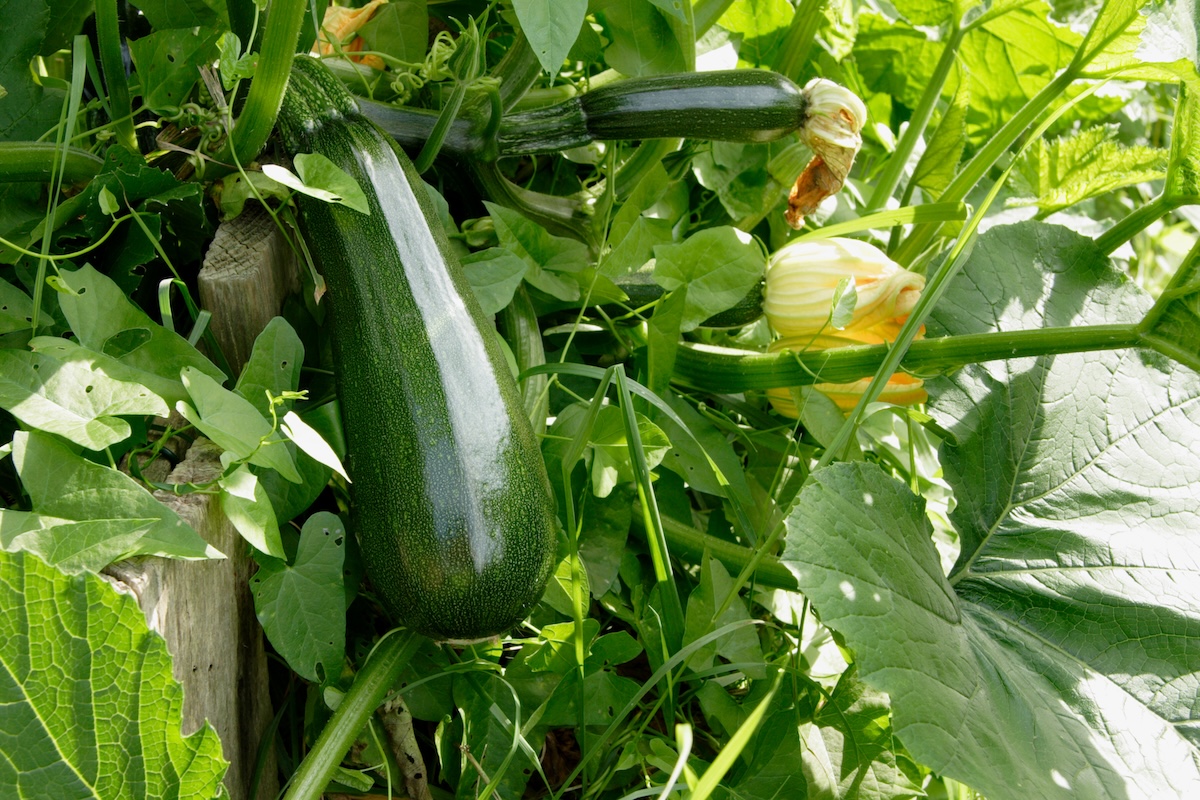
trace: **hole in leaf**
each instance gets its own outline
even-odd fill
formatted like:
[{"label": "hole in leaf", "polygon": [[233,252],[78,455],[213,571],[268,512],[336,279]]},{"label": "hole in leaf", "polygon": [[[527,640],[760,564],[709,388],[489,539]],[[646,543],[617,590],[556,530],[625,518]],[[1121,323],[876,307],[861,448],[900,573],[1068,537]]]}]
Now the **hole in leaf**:
[{"label": "hole in leaf", "polygon": [[340,547],[343,543],[343,537],[339,537],[334,540],[335,545]]},{"label": "hole in leaf", "polygon": [[84,295],[87,291],[87,287],[81,287],[78,292],[79,295]]},{"label": "hole in leaf", "polygon": [[90,393],[93,391],[94,387],[93,385],[89,385],[85,387],[85,393]]}]

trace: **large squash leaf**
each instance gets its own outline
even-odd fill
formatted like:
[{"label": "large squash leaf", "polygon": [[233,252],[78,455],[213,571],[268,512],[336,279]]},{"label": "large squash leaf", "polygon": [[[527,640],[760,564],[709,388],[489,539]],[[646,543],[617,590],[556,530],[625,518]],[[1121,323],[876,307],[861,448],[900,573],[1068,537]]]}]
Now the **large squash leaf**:
[{"label": "large squash leaf", "polygon": [[171,675],[171,661],[163,640],[147,628],[141,611],[130,597],[120,595],[96,575],[66,576],[26,553],[0,553],[0,720],[0,786],[8,787],[5,797],[68,800],[123,798],[214,798],[223,792],[221,780],[227,767],[216,732],[208,725],[186,738],[181,733],[182,691]]},{"label": "large squash leaf", "polygon": [[[864,681],[891,694],[896,735],[919,762],[972,785],[992,799],[1200,797],[1200,540],[1200,375],[1151,352],[1128,350],[979,364],[930,383],[931,410],[958,440],[942,449],[943,469],[958,502],[951,519],[961,539],[962,553],[948,577],[943,576],[920,500],[873,464],[840,464],[816,473],[790,518],[785,559],[826,623],[846,637]],[[1028,222],[986,233],[929,326],[931,334],[1138,322],[1150,301],[1111,268],[1091,242],[1061,228]]]}]

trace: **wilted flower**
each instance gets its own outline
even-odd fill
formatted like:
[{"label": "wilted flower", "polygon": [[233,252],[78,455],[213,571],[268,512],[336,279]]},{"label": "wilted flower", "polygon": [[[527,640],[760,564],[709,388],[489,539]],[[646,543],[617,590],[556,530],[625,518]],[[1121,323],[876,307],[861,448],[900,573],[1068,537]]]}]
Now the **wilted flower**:
[{"label": "wilted flower", "polygon": [[[768,266],[764,296],[764,309],[768,322],[779,336],[770,346],[771,352],[825,350],[851,346],[893,343],[925,284],[924,277],[905,270],[872,245],[853,239],[832,238],[792,242],[773,255]],[[922,380],[903,373],[895,373],[884,388],[879,400],[903,406],[926,401]],[[830,397],[843,411],[852,410],[870,382],[868,378],[845,384],[818,383],[813,387]],[[837,286],[847,277],[852,280],[858,299],[849,322],[840,330],[830,324]],[[774,388],[766,392],[774,408],[783,415],[795,418],[799,415],[793,395],[789,388]]]},{"label": "wilted flower", "polygon": [[857,298],[853,316],[846,329],[865,330],[885,321],[905,318],[915,303],[925,283],[924,277],[902,268],[870,243],[846,238],[792,241],[772,256],[768,265],[764,295],[764,311],[771,326],[780,337],[839,335],[830,323],[835,291],[844,278],[852,279]]},{"label": "wilted flower", "polygon": [[[372,17],[379,6],[385,4],[389,0],[373,0],[360,8],[349,8],[331,5],[326,9],[322,22],[320,34],[312,52],[318,55],[328,55],[335,52],[334,42],[343,43],[360,30]],[[385,64],[377,55],[350,56],[352,60],[379,70],[384,69]],[[356,36],[342,47],[342,51],[348,54],[359,52],[365,48],[365,42],[361,36]]]},{"label": "wilted flower", "polygon": [[834,82],[821,78],[814,78],[802,89],[808,103],[805,121],[800,131],[801,139],[813,150],[814,156],[796,182],[789,195],[785,219],[792,228],[801,228],[805,215],[815,212],[822,200],[839,191],[844,184],[862,142],[861,131],[866,122],[866,106],[854,93]]}]

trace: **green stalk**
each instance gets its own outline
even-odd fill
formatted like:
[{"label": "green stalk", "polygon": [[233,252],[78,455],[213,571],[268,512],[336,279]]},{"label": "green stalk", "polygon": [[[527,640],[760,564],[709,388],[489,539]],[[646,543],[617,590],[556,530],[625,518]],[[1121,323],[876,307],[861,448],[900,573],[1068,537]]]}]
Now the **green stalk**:
[{"label": "green stalk", "polygon": [[573,237],[595,249],[597,244],[590,232],[590,217],[580,202],[574,199],[531,191],[515,185],[501,174],[495,163],[471,162],[470,166],[473,176],[486,196],[498,203],[517,210],[555,234]]},{"label": "green stalk", "polygon": [[319,800],[341,761],[372,714],[381,704],[423,641],[423,637],[412,632],[395,630],[381,639],[321,733],[313,747],[294,774],[284,800]]},{"label": "green stalk", "polygon": [[779,55],[772,67],[778,72],[793,80],[798,80],[803,68],[808,62],[815,39],[816,33],[823,19],[823,13],[829,0],[801,0],[795,11],[791,22],[778,51]]},{"label": "green stalk", "polygon": [[499,90],[503,111],[508,112],[521,100],[533,85],[541,72],[541,64],[523,32],[518,31],[511,45],[490,73],[494,77],[500,80]]},{"label": "green stalk", "polygon": [[265,27],[258,66],[243,108],[224,145],[215,158],[218,163],[210,166],[205,178],[217,178],[234,171],[233,163],[245,165],[256,157],[263,148],[274,127],[286,89],[299,38],[300,29],[308,7],[306,0],[273,0]]},{"label": "green stalk", "polygon": [[[692,344],[681,344],[676,358],[674,378],[680,384],[694,388],[727,393],[820,383],[847,383],[873,375],[891,351],[888,345],[861,346],[795,353],[759,354]],[[919,375],[951,371],[967,364],[1016,358],[1116,349],[1138,346],[1142,343],[1137,325],[1102,325],[1096,326],[1052,328],[961,335],[914,341],[899,364],[906,370]]]},{"label": "green stalk", "polygon": [[1190,196],[1180,196],[1168,197],[1164,194],[1137,208],[1096,239],[1096,244],[1105,254],[1110,255],[1118,248],[1157,220],[1179,207],[1200,203],[1200,197]]},{"label": "green stalk", "polygon": [[733,0],[699,0],[692,6],[694,33],[694,39],[698,39],[706,33],[733,4]]},{"label": "green stalk", "polygon": [[[705,533],[668,516],[662,516],[661,520],[663,533],[672,555],[688,562],[700,564],[706,551],[734,573],[739,572],[750,563],[755,554],[754,550]],[[794,591],[798,588],[793,573],[773,556],[765,555],[759,559],[753,574],[757,583],[762,586],[787,589]],[[643,537],[648,536],[646,526],[641,514],[633,513],[633,529]]]},{"label": "green stalk", "polygon": [[[1020,109],[976,154],[955,177],[939,197],[938,202],[961,202],[974,187],[999,160],[1008,149],[1046,108],[1065,91],[1074,80],[1079,68],[1073,64],[1058,75]],[[892,258],[904,266],[911,265],[918,255],[927,247],[940,227],[940,223],[928,223],[916,226],[910,235],[902,243]]]},{"label": "green stalk", "polygon": [[61,148],[54,142],[0,142],[0,184],[12,182],[49,182],[56,166],[61,168],[59,175],[64,183],[71,184],[87,181],[96,175],[103,165],[103,160],[87,151],[76,148]]},{"label": "green stalk", "polygon": [[132,117],[132,109],[122,50],[117,7],[117,0],[98,0],[95,6],[95,17],[99,55],[113,117],[113,127],[118,142],[132,152],[139,152]]},{"label": "green stalk", "polygon": [[965,29],[955,25],[951,30],[938,63],[926,89],[914,110],[906,130],[897,144],[883,171],[876,180],[875,188],[867,204],[867,211],[883,208],[894,193],[916,144],[924,134],[943,89],[955,63],[958,50],[965,35]]}]

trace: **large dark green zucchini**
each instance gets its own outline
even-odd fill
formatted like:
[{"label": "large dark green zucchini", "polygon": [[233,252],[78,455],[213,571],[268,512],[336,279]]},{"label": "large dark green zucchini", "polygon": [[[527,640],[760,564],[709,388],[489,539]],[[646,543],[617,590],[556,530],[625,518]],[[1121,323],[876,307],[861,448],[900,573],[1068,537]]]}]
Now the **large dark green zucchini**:
[{"label": "large dark green zucchini", "polygon": [[372,584],[394,621],[438,639],[471,640],[502,633],[521,621],[538,600],[552,568],[555,545],[555,509],[540,450],[492,328],[482,315],[411,162],[389,137],[360,115],[354,100],[319,62],[298,56],[278,125],[289,153],[318,152],[353,176],[368,197],[371,215],[298,195],[303,238],[328,285],[327,302],[352,487],[352,520]]},{"label": "large dark green zucchini", "polygon": [[[499,126],[497,144],[486,142],[482,137],[484,122],[467,113],[457,119],[444,146],[447,153],[479,158],[487,147],[495,146],[499,157],[555,152],[603,140],[671,138],[686,138],[741,142],[764,142],[780,138],[798,129],[806,120],[807,102],[801,89],[785,76],[767,70],[740,70],[669,74],[617,81],[558,104],[505,116]],[[388,106],[363,100],[363,112],[406,147],[419,150],[430,133],[435,117],[431,112]]]}]

